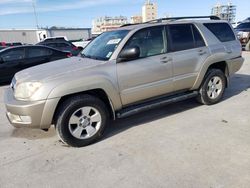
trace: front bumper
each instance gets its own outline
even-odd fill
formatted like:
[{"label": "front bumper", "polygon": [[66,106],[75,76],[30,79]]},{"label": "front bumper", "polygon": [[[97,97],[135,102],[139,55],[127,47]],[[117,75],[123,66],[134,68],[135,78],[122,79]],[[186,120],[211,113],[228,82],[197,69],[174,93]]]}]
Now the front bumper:
[{"label": "front bumper", "polygon": [[51,126],[53,118],[54,113],[59,100],[58,98],[54,99],[44,100],[31,102],[29,101],[22,101],[16,100],[14,96],[13,91],[10,87],[5,90],[4,97],[4,102],[7,110],[6,114],[9,121],[13,126],[18,128],[23,127],[36,128],[43,129],[47,129]]}]

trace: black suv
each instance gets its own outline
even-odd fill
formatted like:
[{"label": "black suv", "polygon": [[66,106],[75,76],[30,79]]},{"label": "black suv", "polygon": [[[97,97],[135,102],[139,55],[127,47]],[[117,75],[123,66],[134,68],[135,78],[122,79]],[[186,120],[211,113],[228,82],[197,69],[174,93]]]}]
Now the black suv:
[{"label": "black suv", "polygon": [[77,47],[69,41],[68,41],[63,38],[50,38],[52,39],[47,39],[39,43],[38,44],[38,45],[42,45],[51,47],[62,51],[66,51],[70,52],[73,56],[76,56],[84,49],[80,47]]},{"label": "black suv", "polygon": [[244,47],[246,51],[250,51],[250,22],[246,22],[239,24],[236,28],[237,35],[243,47],[244,50]]}]

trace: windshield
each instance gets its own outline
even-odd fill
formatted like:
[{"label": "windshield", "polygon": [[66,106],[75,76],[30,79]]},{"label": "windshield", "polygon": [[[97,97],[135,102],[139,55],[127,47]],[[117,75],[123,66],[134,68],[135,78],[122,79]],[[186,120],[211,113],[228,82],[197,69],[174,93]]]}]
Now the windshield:
[{"label": "windshield", "polygon": [[102,34],[92,41],[81,53],[83,57],[91,58],[92,59],[104,60],[109,60],[115,50],[120,43],[123,39],[128,33],[130,31],[126,30],[118,30],[116,31],[106,32]]},{"label": "windshield", "polygon": [[239,25],[238,24],[237,29],[241,29],[250,28],[250,23],[243,23]]}]

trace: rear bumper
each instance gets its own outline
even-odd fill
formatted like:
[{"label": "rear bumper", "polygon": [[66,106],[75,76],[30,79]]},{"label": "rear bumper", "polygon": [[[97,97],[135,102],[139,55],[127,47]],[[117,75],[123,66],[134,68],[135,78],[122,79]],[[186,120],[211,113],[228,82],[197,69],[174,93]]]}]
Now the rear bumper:
[{"label": "rear bumper", "polygon": [[40,101],[29,102],[23,101],[19,101],[14,98],[13,92],[11,88],[9,88],[5,90],[4,98],[4,102],[7,110],[6,114],[9,121],[13,126],[18,128],[23,127],[35,128],[44,129],[48,129],[51,125],[55,109],[59,101],[59,99],[44,100]]},{"label": "rear bumper", "polygon": [[236,57],[238,58],[231,59],[227,61],[228,67],[229,75],[231,75],[239,71],[243,64],[244,60],[244,58],[242,57]]}]

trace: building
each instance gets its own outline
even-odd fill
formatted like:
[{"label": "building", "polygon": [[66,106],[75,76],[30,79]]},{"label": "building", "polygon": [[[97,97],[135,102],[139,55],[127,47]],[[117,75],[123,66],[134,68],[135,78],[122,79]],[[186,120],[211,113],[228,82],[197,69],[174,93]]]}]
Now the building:
[{"label": "building", "polygon": [[47,31],[43,29],[1,29],[0,32],[0,41],[3,42],[9,43],[20,42],[26,44],[35,44],[43,40],[48,37]]},{"label": "building", "polygon": [[216,4],[212,9],[212,13],[211,14],[219,17],[224,20],[226,20],[230,22],[230,23],[234,23],[235,22],[236,14],[236,6],[231,3],[229,3],[225,5],[219,4],[220,3]]},{"label": "building", "polygon": [[77,40],[81,39],[85,40],[91,38],[91,29],[89,28],[59,28],[53,27],[49,29],[47,29],[48,37],[63,36],[67,37],[68,40]]},{"label": "building", "polygon": [[143,23],[142,22],[142,16],[138,15],[134,15],[136,16],[132,16],[131,19],[130,23],[133,24]]},{"label": "building", "polygon": [[87,39],[91,37],[91,29],[89,28],[54,28],[56,27],[49,29],[48,28],[42,29],[1,29],[0,32],[0,42],[4,42],[8,43],[19,42],[26,44],[35,44],[47,38],[48,37],[65,36],[68,40],[72,40]]},{"label": "building", "polygon": [[158,15],[158,8],[156,3],[153,3],[149,0],[147,0],[143,6],[142,9],[142,21],[145,22],[157,19]]},{"label": "building", "polygon": [[103,32],[113,30],[120,27],[121,26],[125,24],[128,24],[128,20],[127,17],[123,16],[112,17],[104,16],[106,17],[101,17],[94,20],[93,19],[92,26],[93,24],[92,30],[92,34],[99,34]]}]

